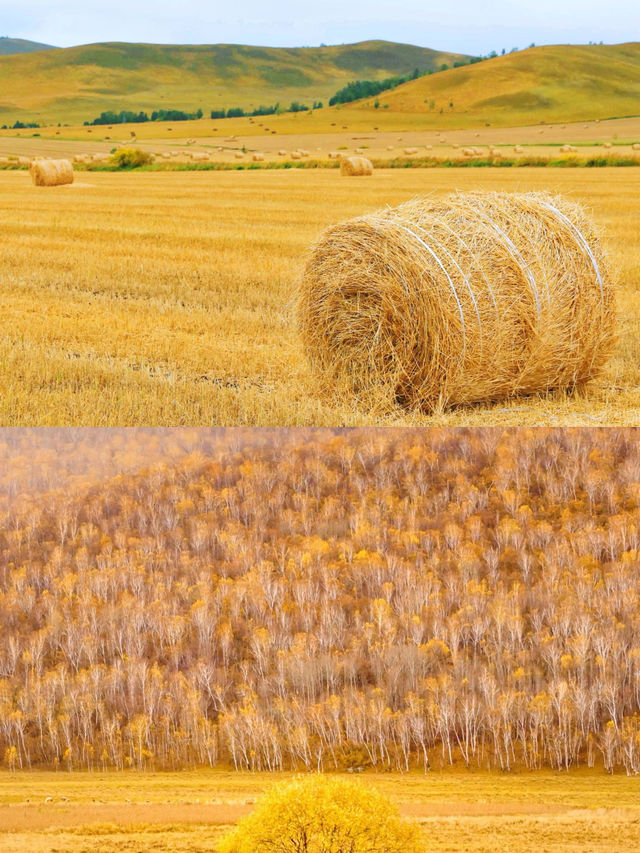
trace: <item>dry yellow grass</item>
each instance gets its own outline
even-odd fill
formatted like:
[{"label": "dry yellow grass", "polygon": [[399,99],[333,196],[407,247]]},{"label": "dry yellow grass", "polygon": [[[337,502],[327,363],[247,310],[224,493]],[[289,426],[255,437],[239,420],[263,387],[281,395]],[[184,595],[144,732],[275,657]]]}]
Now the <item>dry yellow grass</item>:
[{"label": "dry yellow grass", "polygon": [[[0,773],[0,846],[4,853],[80,853],[91,851],[153,851],[214,853],[219,838],[240,816],[249,812],[258,794],[287,774],[239,774],[217,771],[197,771],[172,774],[64,773],[35,772],[20,774]],[[432,853],[492,853],[496,850],[523,853],[536,849],[552,853],[601,853],[615,849],[636,853],[640,850],[640,806],[637,795],[637,780],[595,772],[501,774],[452,770],[444,773],[367,775],[364,779],[397,801],[403,814],[418,819],[425,831],[425,851]]]},{"label": "dry yellow grass", "polygon": [[[336,170],[156,173],[85,173],[75,184],[44,193],[31,185],[28,172],[0,172],[0,221],[4,237],[0,266],[0,422],[4,425],[120,425],[481,424],[637,424],[640,420],[640,238],[636,224],[640,209],[636,169],[521,169],[378,170],[365,182],[344,181]],[[560,393],[467,407],[429,417],[397,409],[385,412],[359,407],[337,392],[334,400],[320,397],[305,360],[295,326],[293,295],[309,248],[329,224],[428,192],[442,194],[453,189],[557,191],[590,207],[619,272],[620,341],[603,377],[573,398]]]}]

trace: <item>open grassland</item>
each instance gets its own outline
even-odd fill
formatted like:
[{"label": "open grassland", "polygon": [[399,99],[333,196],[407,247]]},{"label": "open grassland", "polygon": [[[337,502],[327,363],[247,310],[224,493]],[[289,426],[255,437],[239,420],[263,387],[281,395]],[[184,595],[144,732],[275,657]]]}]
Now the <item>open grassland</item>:
[{"label": "open grassland", "polygon": [[200,108],[207,116],[212,108],[241,107],[247,111],[266,105],[288,106],[294,99],[311,105],[316,100],[326,101],[339,89],[355,78],[378,79],[411,73],[416,67],[423,72],[463,59],[463,55],[383,41],[366,41],[354,44],[300,48],[276,48],[242,45],[167,45],[124,43],[101,43],[27,54],[0,57],[0,123],[12,124],[17,119],[57,123],[90,121],[106,110],[152,111],[160,108],[184,110],[191,113]]},{"label": "open grassland", "polygon": [[[495,126],[546,121],[574,121],[586,118],[605,118],[637,114],[640,91],[640,42],[615,45],[557,45],[538,47],[499,57],[476,65],[454,68],[439,74],[422,77],[379,95],[379,112],[388,110],[403,113],[429,114],[451,127],[463,127],[475,122],[490,122]],[[360,108],[369,110],[373,105],[373,99],[365,99],[359,103]]]},{"label": "open grassland", "polygon": [[501,145],[526,145],[545,146],[569,143],[585,146],[597,146],[608,141],[615,146],[640,142],[640,116],[615,119],[572,122],[561,121],[547,124],[513,124],[508,127],[495,127],[475,122],[468,127],[448,128],[437,122],[429,123],[419,114],[398,114],[386,111],[368,112],[355,106],[345,105],[336,116],[327,110],[260,118],[243,118],[218,120],[204,119],[182,122],[152,122],[106,126],[43,127],[36,130],[0,130],[0,154],[17,154],[59,152],[109,151],[115,146],[136,139],[136,144],[158,146],[165,150],[186,147],[187,139],[195,139],[195,145],[205,150],[220,147],[230,150],[276,150],[283,147],[299,147],[330,150],[344,144],[348,148],[363,145],[384,150],[390,145],[399,148],[406,146]]},{"label": "open grassland", "polygon": [[[486,424],[636,424],[640,419],[640,283],[638,169],[518,169],[381,170],[365,180],[345,179],[334,170],[215,172],[83,173],[74,185],[53,190],[33,187],[26,172],[0,172],[0,219],[4,236],[0,265],[0,422],[6,425],[179,425]],[[368,411],[344,397],[322,398],[306,363],[296,331],[294,295],[309,247],[330,223],[425,193],[442,193],[452,189],[553,190],[588,204],[604,233],[604,242],[619,276],[620,340],[604,376],[577,394],[557,393],[459,409],[429,417],[399,409]]]},{"label": "open grassland", "polygon": [[[0,131],[0,169],[17,168],[16,159],[33,157],[103,159],[119,145],[133,145],[155,156],[156,168],[193,167],[201,168],[270,168],[286,166],[337,166],[337,161],[329,156],[363,153],[379,166],[431,166],[442,164],[543,165],[547,163],[570,165],[598,164],[627,165],[636,161],[640,166],[640,151],[632,146],[640,144],[640,117],[606,121],[503,128],[486,128],[446,131],[424,129],[382,130],[375,124],[343,131],[324,121],[324,131],[304,133],[318,124],[315,113],[308,125],[291,120],[274,135],[269,128],[268,119],[232,119],[225,130],[225,122],[193,121],[176,125],[151,123],[110,128],[46,128],[36,131]],[[292,161],[292,151],[306,152],[301,160]],[[561,149],[568,144],[575,150],[568,152]],[[405,154],[405,149],[416,149],[414,153]]]},{"label": "open grassland", "polygon": [[[250,812],[256,797],[275,782],[288,778],[287,774],[237,774],[218,771],[146,774],[34,772],[0,775],[0,847],[6,853],[87,853],[98,849],[107,853],[118,851],[215,851],[218,839],[240,817]],[[547,772],[502,774],[453,770],[445,773],[366,775],[364,782],[374,785],[398,803],[403,814],[417,819],[423,828],[428,853],[493,853],[498,850],[510,853],[529,853],[532,849],[552,853],[602,853],[614,850],[640,851],[640,802],[637,779],[594,772],[551,773]]]},{"label": "open grassland", "polygon": [[[493,127],[598,119],[637,115],[640,92],[640,44],[598,45],[561,45],[536,47],[459,68],[450,67],[464,56],[407,45],[373,41],[350,45],[289,49],[234,45],[190,45],[100,44],[0,57],[0,124],[12,125],[16,119],[44,124],[81,124],[96,118],[102,111],[176,109],[194,113],[200,108],[206,117],[213,108],[241,107],[246,111],[277,103],[286,108],[294,100],[309,105],[322,100],[325,108],[306,113],[267,116],[265,124],[280,133],[292,125],[313,125],[317,131],[332,125],[374,125],[400,128],[470,128],[490,123]],[[351,80],[376,79],[440,69],[444,63],[450,69],[423,77],[351,105],[328,107],[328,99]]]}]

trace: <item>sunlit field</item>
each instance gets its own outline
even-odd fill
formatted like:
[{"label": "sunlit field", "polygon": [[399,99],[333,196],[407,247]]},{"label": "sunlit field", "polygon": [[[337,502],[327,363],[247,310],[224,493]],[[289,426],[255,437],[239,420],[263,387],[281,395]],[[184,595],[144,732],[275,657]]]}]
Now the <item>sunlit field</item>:
[{"label": "sunlit field", "polygon": [[[234,774],[212,770],[169,774],[31,772],[0,775],[0,847],[4,853],[76,853],[94,851],[164,851],[197,853],[216,850],[217,841],[238,818],[250,812],[258,795],[275,782],[289,777],[285,774]],[[506,774],[464,771],[434,772],[429,773],[365,775],[364,782],[374,785],[398,803],[403,814],[417,819],[423,827],[426,853],[492,853],[496,850],[520,853],[536,850],[548,853],[596,853],[613,850],[640,851],[640,806],[637,780],[620,775],[608,776],[602,771]]]},{"label": "sunlit field", "polygon": [[[180,425],[515,424],[635,424],[640,418],[640,256],[638,168],[582,169],[382,169],[367,179],[342,179],[336,170],[263,170],[235,172],[78,173],[74,186],[49,189],[33,187],[26,171],[0,171],[0,218],[3,240],[0,256],[0,421],[6,425]],[[346,398],[321,396],[302,351],[295,324],[295,290],[309,248],[330,223],[427,192],[440,193],[454,189],[529,190],[550,188],[590,206],[619,277],[620,336],[617,350],[603,377],[572,397],[562,392],[463,408],[429,417],[399,409],[368,411]]]}]

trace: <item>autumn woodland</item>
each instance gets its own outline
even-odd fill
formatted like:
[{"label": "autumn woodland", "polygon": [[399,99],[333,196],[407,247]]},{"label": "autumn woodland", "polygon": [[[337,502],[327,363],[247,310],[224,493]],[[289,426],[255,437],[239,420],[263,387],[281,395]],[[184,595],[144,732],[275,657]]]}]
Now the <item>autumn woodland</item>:
[{"label": "autumn woodland", "polygon": [[640,444],[634,430],[485,429],[387,430],[65,430],[0,430],[2,468],[0,546],[0,757],[9,769],[173,769],[206,766],[243,770],[422,770],[458,765],[488,769],[592,767],[606,772],[640,773]]}]

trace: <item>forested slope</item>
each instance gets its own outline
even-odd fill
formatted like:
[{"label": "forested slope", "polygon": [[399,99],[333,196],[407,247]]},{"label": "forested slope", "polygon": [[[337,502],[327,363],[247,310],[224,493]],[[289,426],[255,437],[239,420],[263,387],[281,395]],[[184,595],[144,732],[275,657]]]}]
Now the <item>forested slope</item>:
[{"label": "forested slope", "polygon": [[10,501],[3,515],[0,542],[0,756],[9,766],[156,767],[220,764],[252,769],[439,766],[459,762],[498,768],[591,765],[640,771],[640,448],[633,430],[291,431],[285,441],[265,431],[232,446],[222,433],[178,462]]}]

